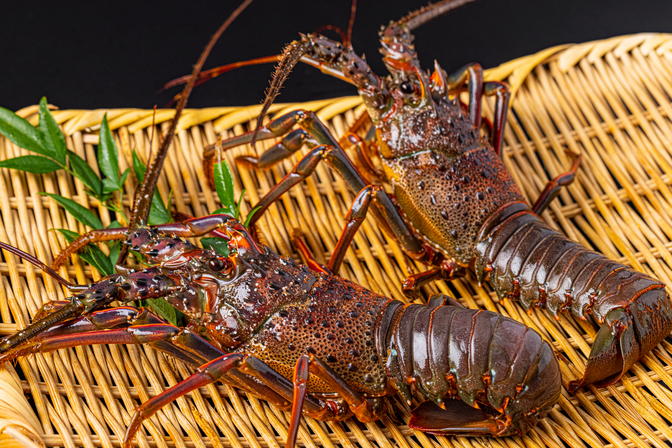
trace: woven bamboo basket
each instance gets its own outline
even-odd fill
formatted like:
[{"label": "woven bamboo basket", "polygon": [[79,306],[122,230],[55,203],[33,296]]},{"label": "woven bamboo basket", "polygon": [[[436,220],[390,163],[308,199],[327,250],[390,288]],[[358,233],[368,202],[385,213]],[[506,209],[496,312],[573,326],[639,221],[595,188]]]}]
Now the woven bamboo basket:
[{"label": "woven bamboo basket", "polygon": [[[556,47],[487,71],[487,78],[508,80],[514,95],[505,134],[504,161],[527,198],[533,202],[548,180],[567,170],[571,160],[566,151],[584,154],[578,178],[542,216],[548,223],[571,238],[672,285],[672,150],[672,35],[642,34],[577,45]],[[144,346],[88,346],[20,359],[17,364],[0,370],[0,446],[118,447],[136,406],[188,376],[190,368]],[[606,388],[584,388],[572,396],[565,391],[549,417],[525,436],[504,439],[432,437],[407,428],[409,408],[395,400],[392,412],[377,423],[303,421],[298,440],[303,446],[384,448],[483,447],[627,447],[670,446],[672,439],[672,345],[667,339],[639,362],[617,384]],[[143,426],[136,447],[278,447],[284,445],[289,415],[234,388],[218,384],[205,387],[165,407]],[[2,169],[0,173],[0,238],[50,263],[65,243],[51,228],[85,229],[41,191],[59,193],[93,209],[107,211],[84,193],[83,185],[62,172],[41,176]],[[260,107],[187,110],[179,123],[177,137],[170,151],[158,189],[166,199],[172,189],[173,208],[199,217],[219,207],[216,197],[206,184],[200,162],[204,144],[248,130]],[[301,227],[319,260],[329,259],[352,197],[339,177],[322,165],[315,174],[272,206],[259,223],[265,242],[278,253],[299,259],[288,241],[291,228]],[[557,321],[542,309],[527,313],[516,303],[500,303],[488,287],[479,287],[472,276],[449,283],[437,282],[427,290],[456,294],[464,305],[499,312],[532,326],[553,344],[559,355],[565,385],[582,373],[597,327],[563,316]],[[98,142],[97,131],[105,111],[120,151],[120,169],[128,167],[133,149],[148,158],[152,131],[152,110],[53,111],[66,136],[67,145],[97,169],[94,147]],[[425,269],[408,259],[369,217],[348,252],[342,275],[375,291],[404,301],[399,285],[408,272]],[[0,266],[0,335],[10,334],[25,326],[43,302],[64,297],[64,292],[53,280],[6,252]],[[341,135],[363,110],[358,96],[300,104],[276,104],[271,112],[280,113],[299,106],[317,111],[336,135]],[[233,169],[236,191],[247,189],[242,215],[297,162],[296,156],[265,172]],[[80,283],[96,280],[100,275],[75,257],[67,274]],[[0,137],[0,160],[25,153]],[[165,126],[175,111],[161,110],[154,119],[158,127]],[[36,105],[18,112],[36,124]],[[246,147],[225,154],[231,167],[235,156],[252,150]],[[126,197],[131,197],[136,185],[129,178]],[[104,226],[110,223],[109,213],[100,213]],[[269,145],[258,144],[259,152]]]}]

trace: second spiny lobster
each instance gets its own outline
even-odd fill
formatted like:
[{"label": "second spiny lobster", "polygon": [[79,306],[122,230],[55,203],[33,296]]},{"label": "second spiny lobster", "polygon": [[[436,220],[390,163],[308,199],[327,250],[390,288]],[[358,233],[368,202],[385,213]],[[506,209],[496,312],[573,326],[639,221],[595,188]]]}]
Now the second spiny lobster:
[{"label": "second spiny lobster", "polygon": [[[134,270],[118,266],[117,272],[90,285],[74,285],[32,256],[2,242],[0,247],[33,263],[65,286],[73,295],[66,300],[47,303],[28,327],[0,341],[0,363],[35,353],[88,344],[148,344],[197,368],[193,375],[138,407],[125,434],[124,447],[128,447],[143,422],[166,404],[195,389],[220,380],[243,389],[292,413],[286,447],[294,448],[301,413],[323,420],[340,420],[354,416],[364,423],[376,420],[386,411],[385,398],[399,391],[410,404],[413,397],[421,404],[412,412],[411,426],[431,433],[502,436],[523,433],[549,412],[561,393],[560,368],[550,345],[535,331],[518,322],[489,311],[465,309],[448,296],[434,296],[428,305],[407,304],[381,296],[330,273],[313,261],[316,272],[276,254],[254,240],[237,220],[224,213],[150,228],[147,224],[152,196],[179,117],[204,60],[217,36],[250,1],[244,2],[217,33],[199,61],[181,99],[172,124],[148,170],[135,201],[132,219],[128,228],[97,230],[82,236],[64,251],[59,261],[91,242],[124,240],[126,249],[134,253],[144,269]],[[191,323],[184,329],[167,323],[148,310],[129,305],[137,300],[162,298],[186,315]],[[182,238],[202,235],[213,232],[228,241],[229,256],[194,246]],[[124,306],[111,307],[116,300]]]},{"label": "second spiny lobster", "polygon": [[[566,311],[583,320],[590,316],[600,324],[582,379],[570,382],[570,392],[585,384],[608,385],[617,381],[632,365],[666,337],[672,329],[672,308],[664,283],[580,245],[549,227],[539,216],[564,186],[573,181],[581,156],[577,156],[570,171],[550,182],[533,206],[528,205],[499,157],[509,98],[508,86],[501,82],[484,82],[481,66],[471,63],[449,76],[436,62],[432,74],[421,68],[412,41],[412,29],[469,0],[444,0],[382,27],[379,33],[383,60],[390,74],[381,79],[351,47],[315,34],[303,35],[285,48],[266,98],[266,111],[292,67],[300,60],[358,87],[372,125],[363,140],[353,133],[346,138],[358,148],[357,167],[348,157],[340,144],[312,112],[298,111],[273,119],[270,123],[255,130],[224,142],[223,149],[270,138],[285,137],[259,157],[241,156],[236,160],[250,167],[267,168],[308,144],[314,147],[259,203],[260,209],[251,220],[253,224],[273,201],[312,173],[319,162],[324,161],[343,177],[349,189],[358,195],[348,216],[349,224],[328,265],[336,273],[350,241],[373,199],[372,211],[382,228],[395,237],[408,255],[435,268],[405,279],[404,290],[411,293],[423,284],[438,279],[453,279],[472,269],[480,283],[489,281],[500,299],[519,299],[524,308],[545,307],[554,316]],[[496,96],[490,141],[480,134],[482,95]],[[373,181],[388,182],[394,191],[394,203],[381,187],[368,188]],[[205,168],[211,170],[216,151],[211,147],[205,150]],[[455,96],[466,88],[469,98],[468,107],[463,107]],[[366,116],[358,124],[366,124]]]}]

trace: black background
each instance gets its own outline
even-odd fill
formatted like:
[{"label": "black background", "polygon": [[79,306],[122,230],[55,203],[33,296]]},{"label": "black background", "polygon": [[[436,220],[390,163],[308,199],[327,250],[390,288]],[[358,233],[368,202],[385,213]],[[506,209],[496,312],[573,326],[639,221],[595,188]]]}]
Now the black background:
[{"label": "black background", "polygon": [[[160,94],[155,93],[166,81],[189,72],[211,35],[237,5],[239,0],[213,1],[136,1],[116,0],[112,2],[53,2],[37,1],[3,2],[0,23],[0,106],[15,110],[38,102],[42,95],[60,108],[162,107],[178,89]],[[488,67],[559,44],[586,41],[639,32],[672,32],[672,0],[560,0],[480,0],[440,17],[416,30],[416,48],[425,68],[436,58],[448,72],[475,60]],[[246,59],[274,54],[301,32],[311,32],[320,26],[330,24],[346,29],[350,12],[350,0],[327,0],[296,1],[255,0],[221,38],[206,64],[206,68]],[[260,103],[273,67],[269,64],[231,72],[197,88],[190,100],[189,107],[231,106]],[[352,45],[360,54],[365,53],[372,68],[379,74],[386,74],[378,53],[377,31],[380,26],[426,4],[427,0],[359,0]],[[305,65],[299,65],[289,79],[278,101],[303,101],[356,93],[354,88]]]}]

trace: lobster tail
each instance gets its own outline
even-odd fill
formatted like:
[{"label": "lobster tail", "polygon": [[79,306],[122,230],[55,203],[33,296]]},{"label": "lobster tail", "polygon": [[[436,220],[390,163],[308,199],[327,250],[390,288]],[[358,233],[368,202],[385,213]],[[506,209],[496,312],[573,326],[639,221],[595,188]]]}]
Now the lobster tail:
[{"label": "lobster tail", "polygon": [[607,386],[614,383],[642,356],[647,353],[669,334],[672,328],[672,310],[668,296],[664,288],[654,288],[644,292],[635,299],[627,311],[621,308],[610,311],[606,317],[605,322],[596,335],[583,378],[569,383],[568,389],[572,393],[580,387],[586,384],[594,384],[599,387]]},{"label": "lobster tail", "polygon": [[501,436],[524,433],[550,410],[560,394],[561,378],[559,367],[552,348],[537,332],[514,320],[489,311],[467,309],[460,306],[441,306],[426,307],[412,304],[405,307],[390,333],[390,355],[387,362],[388,375],[402,392],[412,384],[435,404],[424,403],[413,411],[409,426],[433,434],[483,435]]},{"label": "lobster tail", "polygon": [[570,392],[585,384],[608,385],[618,380],[633,364],[667,336],[672,330],[672,308],[663,283],[570,240],[549,227],[526,207],[522,210],[520,203],[502,207],[498,215],[503,218],[497,225],[486,225],[476,248],[476,272],[479,283],[489,278],[500,299],[519,299],[526,310],[534,306],[545,306],[552,315],[567,311],[582,319],[590,315],[602,326],[597,334],[582,380],[570,382]]}]

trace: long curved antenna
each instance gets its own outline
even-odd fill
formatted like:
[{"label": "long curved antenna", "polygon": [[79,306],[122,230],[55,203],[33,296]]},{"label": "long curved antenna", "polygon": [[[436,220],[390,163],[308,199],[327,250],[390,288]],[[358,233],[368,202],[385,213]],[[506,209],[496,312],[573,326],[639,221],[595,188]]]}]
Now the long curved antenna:
[{"label": "long curved antenna", "polygon": [[24,259],[34,265],[53,278],[69,290],[74,292],[86,290],[89,286],[72,284],[62,277],[43,262],[29,254],[15,247],[3,242],[0,242],[0,249],[4,249],[13,254]]},{"label": "long curved antenna", "polygon": [[221,35],[235,19],[253,0],[245,0],[228,18],[211,38],[209,42],[195,66],[189,81],[186,85],[176,109],[176,113],[173,119],[170,127],[155,157],[151,162],[148,168],[141,186],[136,192],[134,203],[133,214],[129,227],[130,230],[146,226],[148,220],[151,204],[155,189],[167,152],[169,146],[172,141],[179,119],[204,63],[215,44]]},{"label": "long curved antenna", "polygon": [[256,125],[250,144],[254,147],[256,140],[258,130],[262,127],[264,118],[273,102],[279,93],[284,82],[294,67],[308,51],[308,44],[303,41],[294,41],[287,46],[283,51],[282,57],[273,76],[270,86],[266,92],[266,97],[264,101],[262,109],[258,117]]},{"label": "long curved antenna", "polygon": [[352,0],[351,9],[351,13],[347,33],[347,39],[344,39],[343,45],[352,48],[352,34],[357,6],[357,0]]},{"label": "long curved antenna", "polygon": [[412,30],[445,13],[452,10],[474,1],[475,0],[444,0],[439,2],[426,6],[408,14],[408,15],[399,20],[398,23],[405,23],[409,30]]}]

